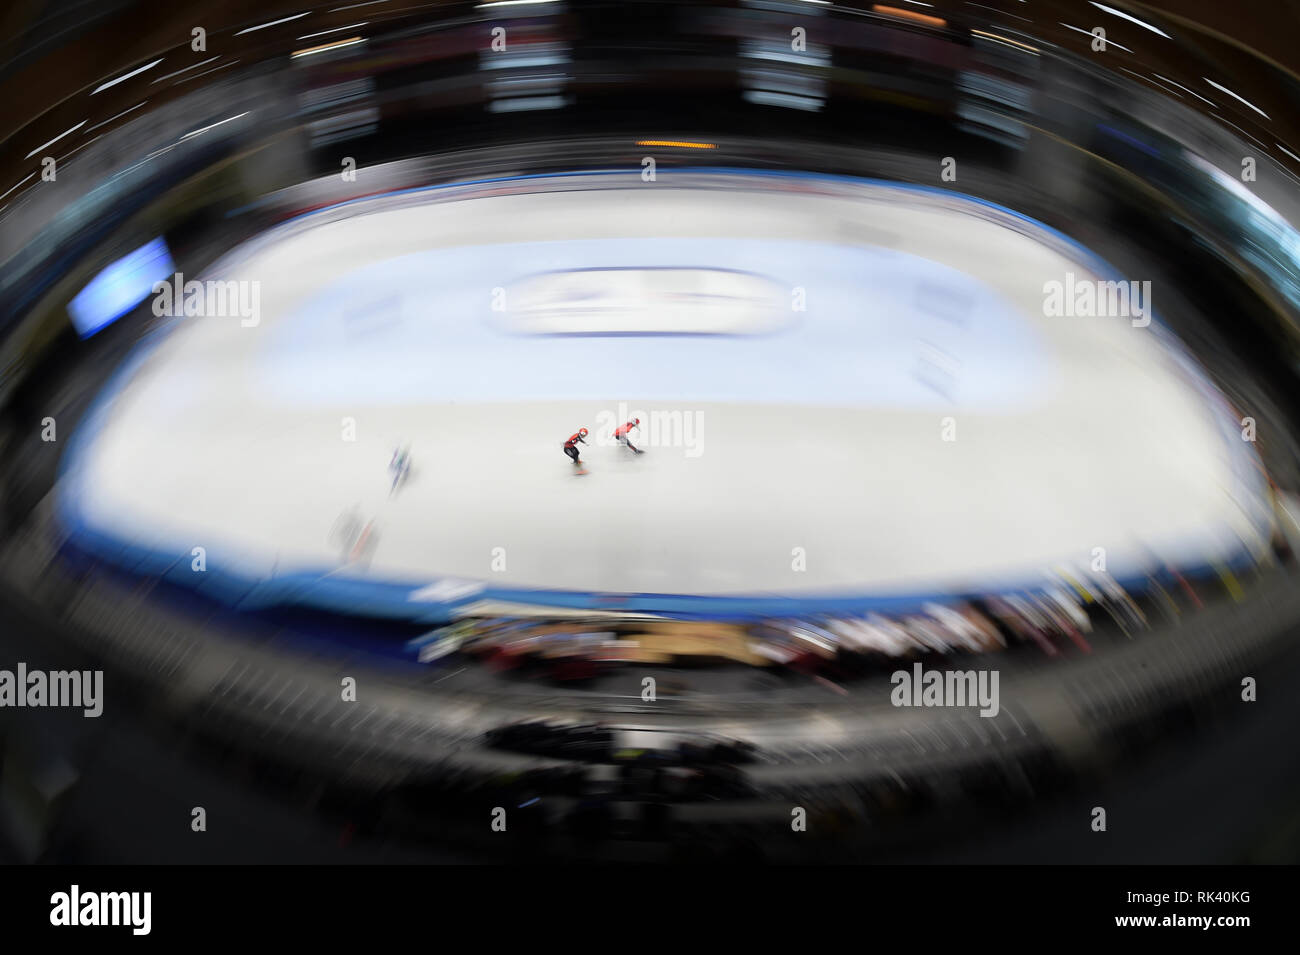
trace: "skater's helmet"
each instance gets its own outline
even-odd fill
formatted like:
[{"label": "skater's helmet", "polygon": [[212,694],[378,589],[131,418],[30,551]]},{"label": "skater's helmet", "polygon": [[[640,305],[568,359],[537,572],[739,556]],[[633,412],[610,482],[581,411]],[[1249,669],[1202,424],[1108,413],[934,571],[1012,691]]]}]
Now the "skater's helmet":
[{"label": "skater's helmet", "polygon": [[633,420],[633,424],[639,426],[639,418],[634,418]]},{"label": "skater's helmet", "polygon": [[579,434],[584,437],[588,436],[588,431],[585,427],[579,428]]}]

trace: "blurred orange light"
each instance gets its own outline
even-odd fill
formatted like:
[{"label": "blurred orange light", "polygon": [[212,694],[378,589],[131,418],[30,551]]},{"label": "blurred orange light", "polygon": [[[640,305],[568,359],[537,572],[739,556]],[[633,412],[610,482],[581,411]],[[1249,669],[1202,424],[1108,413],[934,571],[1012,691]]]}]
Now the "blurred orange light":
[{"label": "blurred orange light", "polygon": [[943,27],[947,25],[944,19],[890,6],[875,4],[872,8],[873,12],[910,20],[927,26],[938,27]]},{"label": "blurred orange light", "polygon": [[715,144],[665,140],[643,140],[637,141],[636,145],[641,146],[648,146],[671,147],[699,149],[712,149],[717,148]]}]

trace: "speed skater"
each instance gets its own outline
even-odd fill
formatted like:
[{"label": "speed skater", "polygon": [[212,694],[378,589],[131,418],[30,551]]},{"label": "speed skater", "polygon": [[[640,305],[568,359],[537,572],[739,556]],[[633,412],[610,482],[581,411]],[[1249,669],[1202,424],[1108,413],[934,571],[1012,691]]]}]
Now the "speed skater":
[{"label": "speed skater", "polygon": [[586,444],[585,439],[588,434],[588,430],[584,426],[567,439],[563,446],[564,453],[570,457],[575,467],[581,468],[581,463],[577,444],[580,443]]},{"label": "speed skater", "polygon": [[404,483],[410,473],[411,465],[409,446],[399,446],[394,452],[389,464],[389,470],[392,481],[390,494],[395,493],[400,485]]},{"label": "speed skater", "polygon": [[639,418],[634,418],[618,428],[614,431],[614,438],[620,443],[624,445],[636,453],[643,453],[643,450],[636,447],[631,443],[628,436],[631,429],[635,428],[639,428]]}]

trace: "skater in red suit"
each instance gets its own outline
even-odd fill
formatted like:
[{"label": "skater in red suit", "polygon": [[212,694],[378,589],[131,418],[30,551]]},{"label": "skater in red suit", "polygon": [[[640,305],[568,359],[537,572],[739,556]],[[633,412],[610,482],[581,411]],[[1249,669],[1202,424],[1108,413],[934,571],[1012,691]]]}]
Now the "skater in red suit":
[{"label": "skater in red suit", "polygon": [[640,449],[631,444],[628,436],[632,428],[639,428],[639,418],[634,418],[618,428],[614,432],[614,436],[617,441],[630,449],[635,453],[643,453],[642,449]]},{"label": "skater in red suit", "polygon": [[586,444],[585,439],[589,432],[584,426],[566,440],[563,446],[564,453],[571,458],[574,466],[580,470],[582,469],[577,443],[581,443]]}]

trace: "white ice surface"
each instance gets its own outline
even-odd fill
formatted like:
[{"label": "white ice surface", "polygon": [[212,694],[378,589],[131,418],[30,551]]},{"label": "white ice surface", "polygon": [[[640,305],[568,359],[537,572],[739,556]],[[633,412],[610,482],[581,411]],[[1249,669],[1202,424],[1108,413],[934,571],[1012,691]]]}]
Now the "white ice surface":
[{"label": "white ice surface", "polygon": [[[65,492],[90,527],[135,543],[186,555],[204,545],[211,563],[257,574],[338,565],[329,529],[350,505],[376,521],[377,545],[367,573],[381,579],[479,578],[492,586],[683,594],[927,591],[1037,578],[1049,566],[1086,566],[1103,546],[1113,568],[1155,557],[1177,563],[1220,559],[1257,540],[1258,492],[1242,480],[1253,458],[1150,329],[1119,319],[1043,317],[1043,282],[1088,269],[1035,239],[950,203],[946,208],[864,188],[857,200],[759,191],[659,188],[550,192],[383,209],[293,230],[233,263],[221,277],[261,282],[260,323],[249,329],[236,318],[183,318],[117,394]],[[666,266],[746,269],[805,294],[808,309],[775,334],[741,337],[541,337],[512,334],[491,308],[494,292],[547,269]],[[683,413],[693,432],[641,434],[648,453],[636,457],[604,440],[621,414]],[[386,466],[396,444],[410,443],[415,469],[409,483],[390,497]],[[591,473],[577,478],[559,445],[581,425],[600,443],[582,453]],[[955,419],[956,441],[941,440],[946,416]],[[355,441],[344,440],[345,419],[355,420]],[[806,570],[794,570],[796,547],[806,555]]]}]

